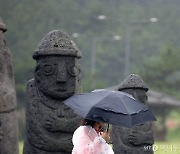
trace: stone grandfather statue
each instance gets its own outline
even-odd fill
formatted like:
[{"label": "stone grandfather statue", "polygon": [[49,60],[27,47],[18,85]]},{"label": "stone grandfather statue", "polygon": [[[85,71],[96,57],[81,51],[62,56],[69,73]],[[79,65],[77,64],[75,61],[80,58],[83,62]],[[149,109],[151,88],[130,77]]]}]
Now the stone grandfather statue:
[{"label": "stone grandfather statue", "polygon": [[[138,125],[132,127],[131,129],[129,128],[122,127],[113,125],[112,131],[112,135],[113,149],[115,153],[120,154],[153,154],[152,146],[154,142],[154,140],[152,130],[152,126],[150,122],[147,123]],[[124,80],[118,89],[120,91],[122,91],[131,94],[135,99],[144,104],[146,104],[148,98],[146,92],[148,91],[148,87],[147,86],[140,77],[140,76],[135,74],[131,74]]]},{"label": "stone grandfather statue", "polygon": [[81,54],[74,43],[69,36],[65,33],[59,30],[53,30],[46,35],[41,41],[38,46],[33,55],[33,57],[37,62],[34,73],[34,78],[29,81],[27,88],[27,92],[26,131],[26,135],[24,148],[23,153],[26,154],[70,154],[73,148],[72,141],[72,136],[74,131],[78,126],[80,122],[81,118],[75,114],[72,110],[63,103],[64,100],[71,96],[79,91],[80,85],[80,67],[78,63],[79,58],[81,58]]},{"label": "stone grandfather statue", "polygon": [[16,101],[16,96],[14,78],[12,64],[11,55],[6,43],[4,36],[4,32],[6,32],[6,26],[3,22],[1,18],[0,19],[0,154],[18,154],[18,144],[17,129],[18,131],[17,124]]}]

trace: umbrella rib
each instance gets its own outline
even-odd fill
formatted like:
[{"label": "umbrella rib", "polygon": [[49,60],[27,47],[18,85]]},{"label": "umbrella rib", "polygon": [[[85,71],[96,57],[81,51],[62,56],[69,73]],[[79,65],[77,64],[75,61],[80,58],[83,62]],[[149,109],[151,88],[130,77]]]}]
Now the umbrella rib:
[{"label": "umbrella rib", "polygon": [[[128,110],[126,108],[126,106],[125,106],[123,101],[120,96],[120,99],[123,103],[122,103],[124,107],[125,108],[127,113],[128,113]],[[117,96],[119,95],[117,94],[116,94]]]},{"label": "umbrella rib", "polygon": [[[128,114],[128,111],[125,105],[124,106],[124,102],[123,105],[125,108]],[[140,110],[137,112],[133,114],[136,114],[140,112],[142,111]],[[142,110],[145,111],[149,108],[146,107],[147,108]],[[123,103],[123,100],[121,98],[120,96],[120,98]],[[136,100],[137,102],[137,100],[133,98],[135,102]],[[128,97],[130,97],[132,99],[129,95]]]}]

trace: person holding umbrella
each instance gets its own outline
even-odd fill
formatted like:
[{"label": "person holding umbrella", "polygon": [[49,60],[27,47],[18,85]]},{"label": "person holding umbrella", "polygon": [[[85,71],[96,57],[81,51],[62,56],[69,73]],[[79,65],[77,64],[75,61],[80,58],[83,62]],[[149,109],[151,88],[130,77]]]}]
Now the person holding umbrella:
[{"label": "person holding umbrella", "polygon": [[75,130],[72,141],[73,141],[74,149],[73,147],[72,154],[114,154],[114,153],[111,147],[108,143],[110,139],[110,134],[107,128],[104,132],[101,131],[103,131],[105,127],[105,123],[101,122],[94,121],[92,120],[84,119],[82,122],[81,126]]},{"label": "person holding umbrella", "polygon": [[124,127],[132,128],[134,125],[141,124],[145,123],[149,121],[155,121],[156,119],[150,109],[145,105],[135,100],[132,96],[128,94],[123,92],[106,89],[98,89],[91,92],[86,93],[82,93],[76,94],[65,100],[63,103],[73,109],[75,113],[83,117],[85,120],[82,127],[81,125],[74,133],[72,142],[74,146],[72,154],[113,154],[114,152],[106,142],[109,136],[107,132],[101,134],[100,130],[103,126],[103,123],[113,124],[116,125],[120,125]]}]

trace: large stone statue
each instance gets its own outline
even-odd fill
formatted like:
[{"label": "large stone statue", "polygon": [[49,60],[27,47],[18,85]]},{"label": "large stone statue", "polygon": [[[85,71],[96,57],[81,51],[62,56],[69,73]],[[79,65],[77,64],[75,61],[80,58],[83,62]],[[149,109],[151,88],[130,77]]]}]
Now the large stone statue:
[{"label": "large stone statue", "polygon": [[[120,154],[153,154],[152,146],[154,142],[151,123],[149,122],[144,124],[133,126],[133,128],[128,128],[117,126],[113,126],[112,131],[112,135],[113,149],[115,153]],[[124,80],[118,89],[120,91],[122,91],[131,94],[135,99],[144,104],[148,103],[147,102],[147,97],[148,99],[146,92],[148,91],[148,87],[147,86],[139,76],[135,74],[131,74]]]},{"label": "large stone statue", "polygon": [[78,92],[80,80],[80,68],[77,62],[80,57],[81,59],[81,54],[74,43],[71,39],[67,34],[59,30],[55,30],[50,32],[42,39],[33,55],[33,57],[37,62],[34,74],[34,79],[30,80],[27,87],[27,97],[26,132],[26,136],[24,149],[23,154],[70,154],[72,150],[72,136],[74,131],[78,126],[80,122],[81,118],[74,113],[70,108],[64,105],[63,101],[74,94],[74,93]]},{"label": "large stone statue", "polygon": [[11,55],[9,50],[7,47],[6,42],[4,38],[4,34],[3,33],[7,30],[6,26],[0,17],[0,154],[18,154],[18,145],[17,128],[17,124],[16,103],[16,96],[14,79],[12,65]]}]

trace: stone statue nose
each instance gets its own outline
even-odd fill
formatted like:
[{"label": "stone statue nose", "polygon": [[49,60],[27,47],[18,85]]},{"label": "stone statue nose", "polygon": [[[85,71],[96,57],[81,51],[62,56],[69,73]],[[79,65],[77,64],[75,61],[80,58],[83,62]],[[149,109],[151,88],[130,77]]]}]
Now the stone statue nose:
[{"label": "stone statue nose", "polygon": [[57,75],[57,82],[62,82],[63,83],[67,81],[67,71],[65,67],[59,67]]}]

